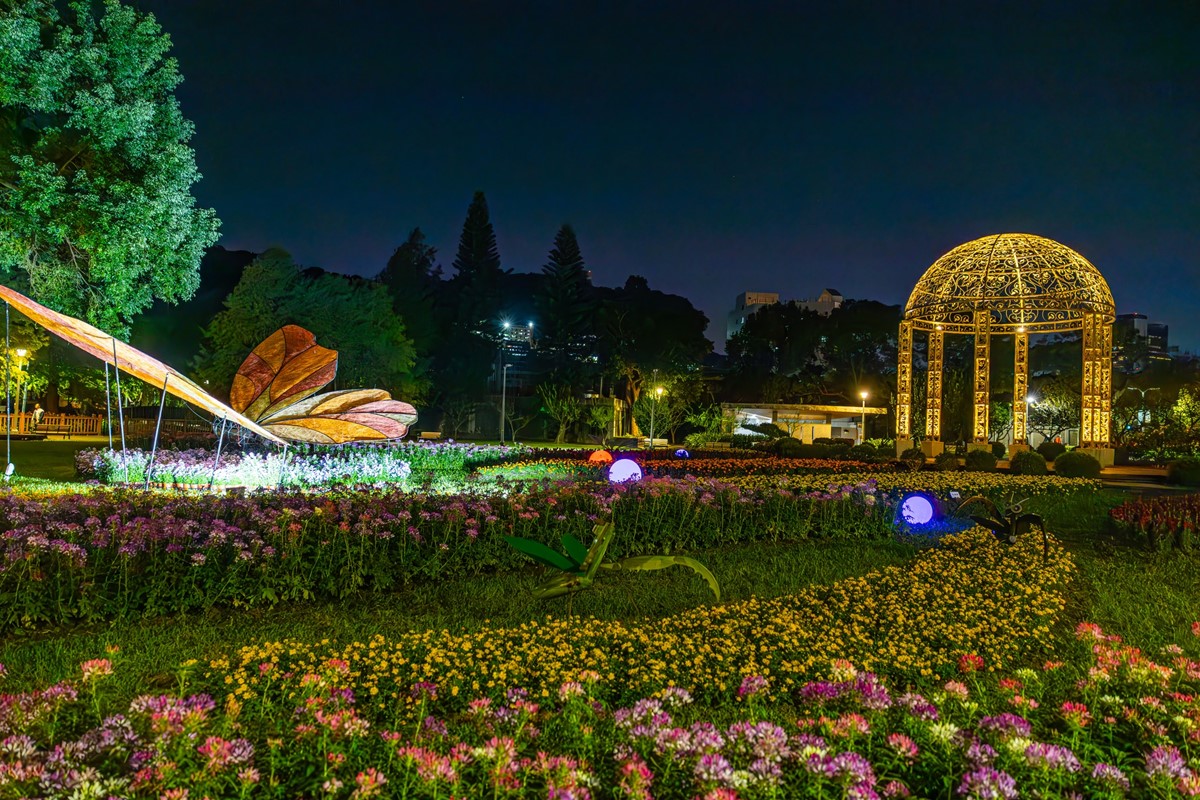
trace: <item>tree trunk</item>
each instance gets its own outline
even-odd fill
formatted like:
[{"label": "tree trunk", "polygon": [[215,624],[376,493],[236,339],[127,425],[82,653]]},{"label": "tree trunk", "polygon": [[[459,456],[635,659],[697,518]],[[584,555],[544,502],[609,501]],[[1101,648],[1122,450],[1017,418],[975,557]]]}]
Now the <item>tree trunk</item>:
[{"label": "tree trunk", "polygon": [[562,444],[566,442],[567,426],[565,420],[560,420],[559,427],[555,441],[558,444]]}]

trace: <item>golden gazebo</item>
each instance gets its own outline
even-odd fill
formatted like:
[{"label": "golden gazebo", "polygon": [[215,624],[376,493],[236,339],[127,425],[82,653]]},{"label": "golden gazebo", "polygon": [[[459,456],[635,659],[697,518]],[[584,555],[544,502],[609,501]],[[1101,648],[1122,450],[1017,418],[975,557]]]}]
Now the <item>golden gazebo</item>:
[{"label": "golden gazebo", "polygon": [[973,442],[984,445],[989,439],[990,369],[991,335],[1012,335],[1015,342],[1013,408],[1013,442],[1020,444],[1027,440],[1028,335],[1082,330],[1083,366],[1081,446],[1101,450],[1109,446],[1111,422],[1112,339],[1115,305],[1106,281],[1096,267],[1077,252],[1053,240],[1030,234],[1009,233],[992,235],[962,244],[938,259],[918,281],[906,305],[899,335],[897,447],[912,446],[912,359],[914,330],[928,333],[928,368],[924,439],[931,442],[930,450],[940,450],[944,335],[963,334],[974,336]]}]

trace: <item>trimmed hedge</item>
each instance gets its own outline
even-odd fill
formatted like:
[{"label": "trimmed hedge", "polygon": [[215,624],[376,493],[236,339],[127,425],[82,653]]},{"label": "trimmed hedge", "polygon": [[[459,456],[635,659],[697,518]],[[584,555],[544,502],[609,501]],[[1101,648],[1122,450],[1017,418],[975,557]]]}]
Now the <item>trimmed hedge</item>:
[{"label": "trimmed hedge", "polygon": [[959,467],[959,460],[957,455],[952,451],[945,451],[934,458],[934,469],[941,471],[956,471]]},{"label": "trimmed hedge", "polygon": [[1061,443],[1050,441],[1044,441],[1036,448],[1036,452],[1042,456],[1048,462],[1052,462],[1067,451],[1066,446]]},{"label": "trimmed hedge", "polygon": [[1167,468],[1167,479],[1168,483],[1190,486],[1200,486],[1200,458],[1185,458],[1169,462]]},{"label": "trimmed hedge", "polygon": [[[996,470],[997,460],[997,456],[990,452],[982,450],[973,450],[968,452],[965,458],[965,469],[972,471],[979,471],[990,472]],[[999,446],[1003,449],[1003,445]]]},{"label": "trimmed hedge", "polygon": [[1059,455],[1054,462],[1055,472],[1058,476],[1067,477],[1098,478],[1102,469],[1100,462],[1090,454],[1081,451],[1075,450]]},{"label": "trimmed hedge", "polygon": [[1010,462],[1010,470],[1013,474],[1024,475],[1047,475],[1047,460],[1039,452],[1029,451],[1023,451],[1014,455]]}]

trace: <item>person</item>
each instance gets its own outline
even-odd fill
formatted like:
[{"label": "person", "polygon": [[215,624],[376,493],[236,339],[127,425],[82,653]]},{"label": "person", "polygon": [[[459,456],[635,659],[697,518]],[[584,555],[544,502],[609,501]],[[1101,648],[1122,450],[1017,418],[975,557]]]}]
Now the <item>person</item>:
[{"label": "person", "polygon": [[32,412],[32,424],[33,428],[37,428],[40,424],[45,413],[39,403],[36,403]]}]

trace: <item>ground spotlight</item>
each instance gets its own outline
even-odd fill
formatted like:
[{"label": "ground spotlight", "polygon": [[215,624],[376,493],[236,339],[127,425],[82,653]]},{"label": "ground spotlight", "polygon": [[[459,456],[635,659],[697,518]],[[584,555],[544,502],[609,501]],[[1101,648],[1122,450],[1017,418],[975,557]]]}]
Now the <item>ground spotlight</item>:
[{"label": "ground spotlight", "polygon": [[632,459],[622,458],[613,462],[609,468],[608,475],[608,480],[612,483],[637,482],[641,480],[643,476],[642,468]]}]

